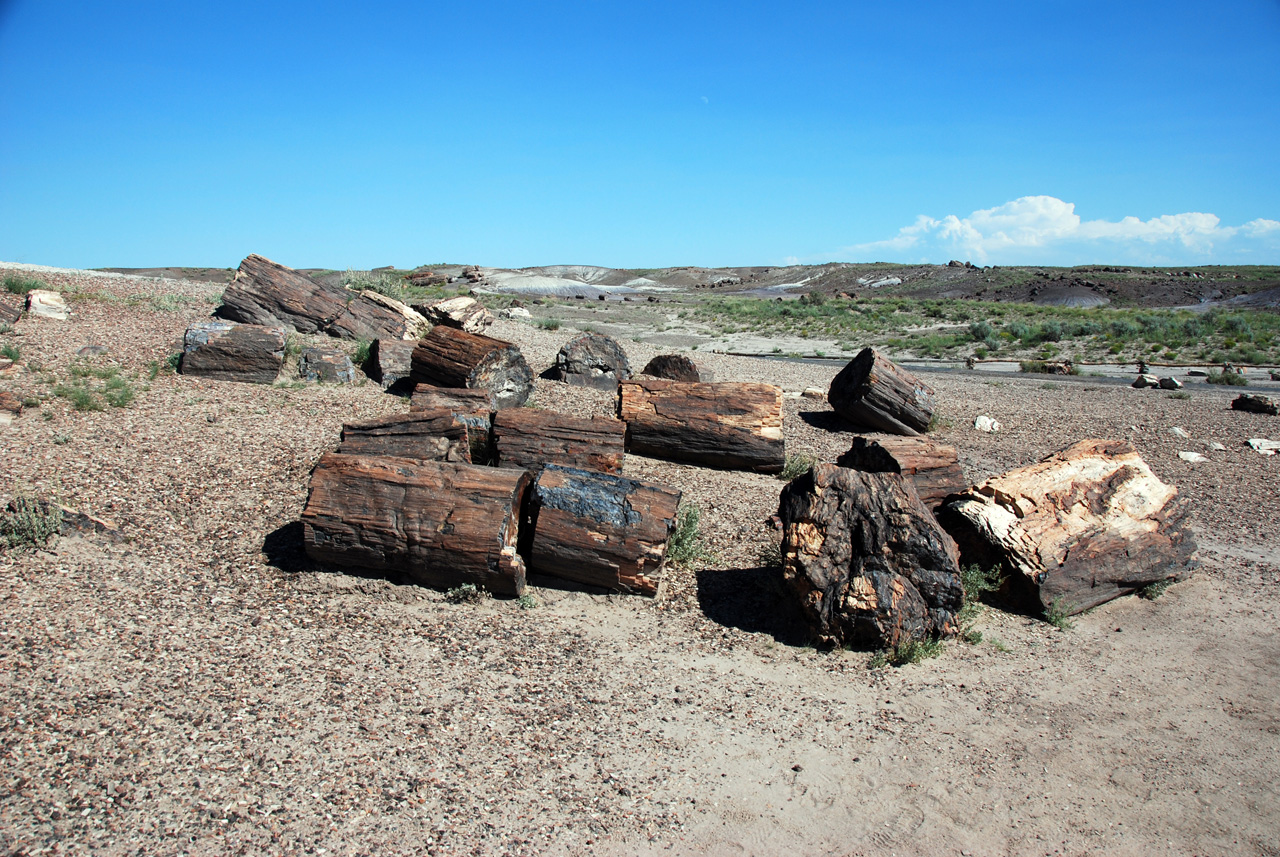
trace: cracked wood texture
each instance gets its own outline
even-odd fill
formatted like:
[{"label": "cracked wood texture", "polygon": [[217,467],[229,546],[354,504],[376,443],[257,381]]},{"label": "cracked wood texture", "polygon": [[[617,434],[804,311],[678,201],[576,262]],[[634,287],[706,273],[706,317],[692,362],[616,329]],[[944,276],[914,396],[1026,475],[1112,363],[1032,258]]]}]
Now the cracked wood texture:
[{"label": "cracked wood texture", "polygon": [[868,346],[856,356],[832,380],[828,393],[828,401],[836,413],[853,424],[894,435],[915,436],[927,431],[934,409],[934,390],[878,352]]},{"label": "cracked wood texture", "polygon": [[416,583],[443,589],[470,583],[495,594],[517,596],[525,590],[526,564],[517,552],[519,517],[532,477],[525,471],[395,457],[328,453],[322,456],[312,474],[309,496],[302,515],[305,551],[314,561],[402,574]]},{"label": "cracked wood texture", "polygon": [[580,418],[540,409],[524,408],[499,409],[493,416],[492,436],[498,467],[515,467],[535,470],[550,463],[612,474],[621,474],[624,459],[626,424],[619,420],[603,416]]},{"label": "cracked wood texture", "polygon": [[283,328],[221,322],[200,322],[188,328],[184,337],[184,349],[179,366],[180,374],[235,382],[273,384],[284,365],[285,334]]},{"label": "cracked wood texture", "polygon": [[364,367],[372,379],[380,383],[384,389],[396,388],[398,391],[406,382],[411,385],[412,381],[408,381],[411,371],[411,356],[417,342],[397,339],[378,338],[373,340],[370,346],[369,357]]},{"label": "cracked wood texture", "polygon": [[956,546],[919,499],[908,478],[896,474],[860,472],[822,462],[782,489],[778,513],[783,525],[783,578],[798,598],[809,625],[820,640],[827,644],[895,646],[906,640],[953,634],[957,629],[956,615],[963,603]]},{"label": "cracked wood texture", "polygon": [[627,424],[627,451],[662,459],[688,462],[710,467],[770,473],[781,473],[786,457],[782,426],[782,388],[762,383],[696,383],[651,379],[635,379],[620,383],[618,414]]},{"label": "cracked wood texture", "polygon": [[436,327],[419,342],[412,355],[412,377],[415,382],[449,388],[483,389],[493,393],[498,408],[518,407],[524,404],[532,389],[533,374],[519,349],[511,343],[441,325]]},{"label": "cracked wood texture", "polygon": [[446,388],[417,383],[413,390],[410,405],[410,412],[427,411],[443,408],[451,411],[470,427],[471,462],[475,464],[492,465],[495,457],[492,444],[491,424],[493,412],[497,410],[496,398],[492,391],[484,389]]},{"label": "cracked wood texture", "polygon": [[530,560],[531,571],[619,591],[653,596],[657,593],[668,543],[674,528],[681,492],[667,486],[552,464],[543,469],[534,484],[531,507],[533,533]]},{"label": "cracked wood texture", "polygon": [[942,507],[938,518],[959,544],[965,564],[1000,567],[1007,576],[1003,593],[1037,610],[1074,614],[1159,581],[1184,579],[1192,567],[1195,544],[1186,526],[1189,504],[1174,487],[1159,480],[1133,447],[1123,440],[1085,439],[1038,462],[989,479]]},{"label": "cracked wood texture", "polygon": [[926,438],[894,437],[869,438],[860,436],[854,438],[850,449],[837,459],[836,465],[860,471],[894,473],[908,476],[922,502],[931,509],[936,509],[948,495],[962,491],[968,488],[955,446],[942,445]]},{"label": "cracked wood texture", "polygon": [[475,431],[448,408],[388,416],[344,425],[337,452],[345,454],[394,456],[426,460],[471,463],[471,432]]}]

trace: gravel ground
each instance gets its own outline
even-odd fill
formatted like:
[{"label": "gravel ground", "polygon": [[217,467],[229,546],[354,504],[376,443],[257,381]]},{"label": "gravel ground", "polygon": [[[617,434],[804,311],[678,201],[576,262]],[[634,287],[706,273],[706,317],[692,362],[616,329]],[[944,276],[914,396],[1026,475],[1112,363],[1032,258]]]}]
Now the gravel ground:
[{"label": "gravel ground", "polygon": [[[1155,602],[1125,598],[1079,617],[1066,633],[1029,618],[987,610],[982,645],[949,644],[941,658],[898,669],[869,670],[867,653],[808,650],[769,569],[760,566],[775,538],[768,526],[781,481],[628,457],[627,474],[669,483],[700,506],[710,559],[697,570],[671,569],[662,599],[611,596],[537,581],[532,609],[504,599],[452,605],[439,593],[390,580],[314,569],[300,553],[298,521],[310,468],[347,421],[406,409],[376,386],[244,386],[148,373],[173,353],[188,323],[206,317],[221,289],[208,284],[48,270],[40,276],[74,295],[70,322],[25,319],[0,341],[21,349],[21,367],[0,388],[46,401],[0,431],[1,495],[32,491],[115,522],[129,541],[68,537],[46,552],[0,555],[0,844],[8,853],[675,854],[1279,854],[1280,703],[1276,703],[1279,462],[1245,448],[1248,437],[1280,438],[1280,419],[1229,411],[1233,391],[1196,387],[1188,399],[1112,386],[964,374],[929,376],[939,395],[940,440],[957,445],[971,481],[1030,462],[1084,437],[1124,437],[1192,500],[1203,569]],[[824,403],[797,394],[830,383],[833,367],[706,354],[698,357],[723,380],[769,381],[785,388],[787,447],[832,461],[852,440]],[[81,413],[50,393],[78,365],[119,366],[139,390],[131,406]],[[534,404],[573,413],[611,413],[612,396],[538,380]],[[572,333],[499,321],[493,334],[519,343],[537,372]],[[648,344],[624,342],[637,368],[657,352]],[[980,413],[1005,426],[992,436],[971,428]],[[80,346],[107,345],[106,356],[75,358]],[[1177,452],[1201,451],[1210,461],[1188,465]]]}]

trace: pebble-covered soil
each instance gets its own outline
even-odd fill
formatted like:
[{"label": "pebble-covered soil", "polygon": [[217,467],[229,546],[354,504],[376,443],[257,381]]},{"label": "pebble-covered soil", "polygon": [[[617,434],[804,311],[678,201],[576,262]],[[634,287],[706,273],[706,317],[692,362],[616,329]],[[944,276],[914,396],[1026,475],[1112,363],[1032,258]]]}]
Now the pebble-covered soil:
[{"label": "pebble-covered soil", "polygon": [[[91,535],[64,538],[44,552],[0,554],[0,850],[6,853],[487,854],[1278,854],[1280,808],[1280,635],[1275,631],[1280,583],[1280,456],[1264,457],[1244,446],[1249,437],[1280,439],[1280,418],[1229,411],[1231,391],[1191,384],[1189,398],[1080,380],[936,374],[940,440],[957,446],[971,481],[1028,463],[1084,437],[1127,437],[1158,473],[1192,498],[1202,569],[1155,601],[1127,598],[1085,613],[1065,632],[1033,618],[987,610],[980,644],[949,643],[940,657],[900,668],[868,669],[869,653],[807,649],[767,560],[780,480],[627,457],[626,473],[678,486],[700,508],[708,559],[692,568],[671,568],[660,599],[604,595],[536,580],[531,607],[500,599],[454,604],[434,590],[312,566],[301,552],[299,519],[311,465],[336,443],[342,422],[408,409],[377,386],[258,386],[195,380],[160,371],[189,323],[209,315],[219,284],[46,271],[43,279],[72,294],[70,321],[25,318],[0,340],[21,353],[0,389],[41,401],[0,431],[0,502],[26,492],[114,521],[127,541]],[[787,448],[833,461],[853,437],[805,387],[827,388],[833,367],[706,354],[700,357],[720,380],[770,381],[785,388]],[[81,412],[52,391],[112,365],[137,391],[129,405]],[[573,332],[500,321],[491,333],[519,344],[537,373]],[[533,405],[576,413],[610,413],[613,397],[539,379]],[[654,346],[625,341],[634,368],[655,355]],[[980,413],[1003,424],[995,435],[972,429]],[[75,357],[84,345],[106,345],[106,355]],[[1201,452],[1209,460],[1190,465],[1181,451]]]}]

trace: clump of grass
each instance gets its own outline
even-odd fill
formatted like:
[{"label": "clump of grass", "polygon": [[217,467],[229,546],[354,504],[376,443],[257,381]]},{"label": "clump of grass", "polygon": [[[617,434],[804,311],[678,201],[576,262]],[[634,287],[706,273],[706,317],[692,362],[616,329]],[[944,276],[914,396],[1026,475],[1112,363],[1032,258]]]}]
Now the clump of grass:
[{"label": "clump of grass", "polygon": [[285,356],[295,358],[301,354],[305,347],[305,343],[301,336],[295,333],[290,333],[286,336],[285,347]]},{"label": "clump of grass", "polygon": [[[67,400],[77,411],[102,411],[106,405],[113,407],[126,407],[136,399],[136,392],[130,380],[122,375],[119,366],[96,367],[85,363],[73,363],[67,368],[72,379],[70,383],[58,384],[53,391],[54,395]],[[94,381],[102,382],[95,385]]]},{"label": "clump of grass", "polygon": [[136,394],[131,384],[124,378],[117,375],[108,379],[103,388],[102,395],[108,405],[119,408],[128,406],[134,401]]},{"label": "clump of grass", "polygon": [[961,569],[961,583],[964,595],[963,604],[957,615],[960,638],[971,645],[982,642],[982,633],[973,627],[984,608],[981,602],[983,596],[998,589],[1001,581],[1001,575],[998,568],[985,569],[978,565],[973,564]]},{"label": "clump of grass", "polygon": [[481,601],[485,596],[484,591],[479,589],[472,583],[464,583],[457,587],[448,590],[445,594],[445,599],[451,603],[457,604],[468,603],[475,603]]},{"label": "clump of grass", "polygon": [[101,401],[86,386],[77,384],[58,384],[53,391],[54,395],[68,401],[76,411],[103,411],[104,407]]},{"label": "clump of grass", "polygon": [[61,513],[57,505],[28,496],[19,496],[10,503],[9,507],[0,518],[0,549],[18,552],[43,548],[61,532]]},{"label": "clump of grass", "polygon": [[1248,386],[1248,379],[1243,375],[1233,372],[1221,372],[1221,373],[1209,375],[1205,379],[1207,383],[1232,386]]},{"label": "clump of grass", "polygon": [[10,344],[6,344],[0,348],[0,355],[12,361],[16,362],[20,361],[21,353],[17,347]]},{"label": "clump of grass", "polygon": [[388,272],[372,272],[354,271],[348,268],[343,277],[343,286],[354,291],[370,290],[402,301],[406,295],[406,284],[402,277]]},{"label": "clump of grass", "polygon": [[536,326],[541,329],[549,331],[555,331],[561,328],[561,323],[558,319],[552,318],[543,318],[536,321]]},{"label": "clump of grass", "polygon": [[786,455],[783,469],[778,475],[779,479],[789,482],[808,472],[820,460],[815,456],[808,453],[792,453]]},{"label": "clump of grass", "polygon": [[1060,599],[1055,599],[1044,611],[1044,617],[1047,622],[1060,630],[1065,632],[1073,629],[1075,624],[1073,620],[1069,618],[1069,607]]},{"label": "clump of grass", "polygon": [[759,566],[763,568],[781,568],[783,565],[783,558],[780,539],[775,538],[771,538],[767,544],[758,548],[756,555],[756,560]]},{"label": "clump of grass", "polygon": [[516,599],[516,603],[520,609],[525,610],[536,608],[540,606],[540,601],[533,595],[526,594],[520,596]]},{"label": "clump of grass", "polygon": [[369,340],[364,339],[360,339],[357,343],[352,357],[352,361],[355,366],[360,367],[364,366],[368,361],[370,357],[372,344]]},{"label": "clump of grass", "polygon": [[149,361],[146,370],[148,381],[154,381],[160,374],[168,375],[176,373],[181,363],[182,356],[182,352],[176,352],[162,361]]},{"label": "clump of grass", "polygon": [[14,273],[6,275],[3,280],[4,290],[11,294],[24,295],[36,289],[47,289],[48,285],[38,279]]},{"label": "clump of grass", "polygon": [[899,667],[909,664],[917,663],[923,660],[939,656],[945,648],[940,640],[931,638],[923,640],[911,639],[902,641],[892,648],[873,655],[868,665],[871,670],[888,666]]},{"label": "clump of grass", "polygon": [[1162,580],[1154,582],[1140,589],[1137,593],[1140,598],[1153,601],[1158,599],[1176,582],[1171,578],[1167,578]]},{"label": "clump of grass", "polygon": [[668,543],[667,558],[674,563],[687,566],[708,558],[709,554],[704,545],[699,531],[701,511],[695,504],[682,502],[677,510],[674,531]]}]

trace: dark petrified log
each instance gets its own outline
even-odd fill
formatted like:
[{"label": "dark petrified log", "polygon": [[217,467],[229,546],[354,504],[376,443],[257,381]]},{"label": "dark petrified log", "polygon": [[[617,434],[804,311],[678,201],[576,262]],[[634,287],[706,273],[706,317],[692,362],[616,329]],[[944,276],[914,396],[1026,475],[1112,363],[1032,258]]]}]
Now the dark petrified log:
[{"label": "dark petrified log", "polygon": [[669,539],[673,531],[681,492],[668,487],[586,470],[548,465],[537,478],[531,503],[533,528],[530,568],[536,572],[626,592],[654,595],[657,591]]},{"label": "dark petrified log", "polygon": [[187,329],[184,339],[184,351],[180,364],[180,374],[230,381],[269,384],[274,383],[283,365],[286,332],[281,328],[247,324],[239,325],[226,322],[200,322]]},{"label": "dark petrified log", "polygon": [[4,301],[0,301],[0,323],[12,325],[17,323],[21,316],[22,309],[21,305]]},{"label": "dark petrified log", "polygon": [[584,333],[568,341],[558,352],[553,370],[553,377],[572,385],[610,391],[615,390],[618,382],[632,377],[629,362],[622,347],[612,337],[591,333]]},{"label": "dark petrified log", "polygon": [[1268,415],[1280,415],[1280,408],[1274,400],[1264,395],[1256,395],[1242,394],[1231,402],[1231,409]]},{"label": "dark petrified log", "polygon": [[754,383],[690,383],[661,380],[639,379],[621,382],[618,414],[627,424],[627,451],[639,454],[726,469],[738,469],[769,473],[780,473],[785,461],[785,450],[782,429],[782,389],[773,385]]},{"label": "dark petrified log", "polygon": [[860,471],[894,473],[909,477],[919,497],[926,506],[932,509],[938,506],[947,495],[962,491],[968,487],[958,460],[958,453],[955,447],[940,444],[925,438],[890,437],[872,438],[858,436],[853,439],[851,448],[836,460],[837,465]]},{"label": "dark petrified log", "polygon": [[324,285],[297,271],[252,253],[242,261],[235,277],[223,293],[222,304],[214,313],[220,317],[248,324],[283,327],[305,333],[325,332],[331,323],[346,312],[348,302],[355,298],[355,294],[341,287]]},{"label": "dark petrified log", "polygon": [[782,489],[778,514],[783,526],[783,573],[818,639],[829,644],[895,646],[906,640],[955,633],[957,614],[963,603],[956,546],[919,499],[906,476],[887,473],[865,473],[822,462]]},{"label": "dark petrified log", "polygon": [[964,563],[1000,568],[1007,577],[1003,592],[1037,610],[1071,615],[1159,581],[1183,579],[1190,571],[1195,544],[1185,525],[1190,506],[1174,487],[1160,481],[1131,445],[1124,441],[1089,439],[1048,456],[1040,462],[991,478],[947,503],[938,512],[939,521],[958,542]]},{"label": "dark petrified log", "polygon": [[352,383],[355,379],[355,371],[350,358],[345,352],[338,349],[312,347],[304,350],[299,359],[299,373],[303,380],[313,382]]},{"label": "dark petrified log", "polygon": [[394,456],[426,460],[472,463],[470,453],[472,428],[447,408],[430,411],[421,411],[344,424],[337,452],[345,454]]},{"label": "dark petrified log", "polygon": [[372,341],[364,369],[372,379],[380,383],[385,390],[396,386],[411,375],[411,356],[417,342],[397,339],[378,338]]},{"label": "dark petrified log", "polygon": [[531,479],[527,471],[393,457],[326,453],[312,472],[309,498],[302,514],[305,551],[314,561],[402,574],[420,584],[447,589],[467,582],[499,595],[521,595],[525,587],[525,564],[517,552],[519,516]]},{"label": "dark petrified log", "polygon": [[828,392],[828,401],[837,414],[854,424],[896,435],[914,436],[926,431],[931,420],[934,407],[934,391],[916,378],[868,346],[861,352],[833,379]]},{"label": "dark petrified log", "polygon": [[625,448],[626,423],[600,415],[589,419],[573,417],[545,410],[528,408],[499,409],[493,416],[493,440],[498,466],[536,469],[550,463],[613,474],[621,474]]},{"label": "dark petrified log", "polygon": [[492,391],[484,389],[448,388],[419,384],[413,390],[409,412],[428,411],[442,408],[449,410],[470,427],[471,453],[471,463],[488,465],[493,463],[494,457],[491,433],[492,414],[497,408],[496,398]]},{"label": "dark petrified log", "polygon": [[531,392],[533,375],[519,349],[507,342],[441,325],[436,327],[419,342],[412,355],[412,378],[417,382],[443,387],[456,387],[490,390],[493,394],[499,407],[518,407],[524,404]]},{"label": "dark petrified log", "polygon": [[668,354],[656,356],[647,363],[641,374],[663,379],[690,382],[710,382],[714,380],[712,374],[685,355]]}]

